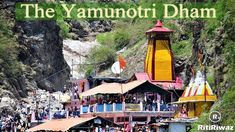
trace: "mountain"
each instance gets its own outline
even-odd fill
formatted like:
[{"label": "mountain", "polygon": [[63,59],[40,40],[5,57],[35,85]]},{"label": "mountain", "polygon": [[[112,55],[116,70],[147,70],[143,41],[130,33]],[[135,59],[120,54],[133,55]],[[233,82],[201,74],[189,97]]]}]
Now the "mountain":
[{"label": "mountain", "polygon": [[27,97],[29,93],[33,93],[38,89],[43,89],[49,91],[55,91],[62,90],[64,86],[66,80],[69,79],[70,69],[65,60],[62,52],[63,48],[63,39],[59,34],[60,28],[55,21],[26,21],[22,22],[14,20],[14,2],[2,1],[0,4],[0,11],[1,15],[0,22],[0,38],[1,42],[0,49],[1,51],[0,56],[0,97],[1,99],[5,98],[9,99],[9,102],[16,102],[13,104],[8,104],[2,100],[1,105],[2,107],[6,105],[8,109],[13,109],[15,104],[21,99]]}]

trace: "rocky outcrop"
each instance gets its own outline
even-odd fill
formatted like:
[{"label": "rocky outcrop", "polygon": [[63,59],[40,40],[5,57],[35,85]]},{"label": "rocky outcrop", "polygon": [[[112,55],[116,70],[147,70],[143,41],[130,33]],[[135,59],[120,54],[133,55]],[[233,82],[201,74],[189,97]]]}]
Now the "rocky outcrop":
[{"label": "rocky outcrop", "polygon": [[35,75],[33,79],[35,80],[39,88],[51,91],[55,91],[63,88],[65,81],[69,76],[69,68],[67,64],[64,59],[62,52],[63,47],[63,43],[62,39],[59,35],[60,28],[57,26],[55,22],[51,21],[35,21],[31,22],[16,22],[16,31],[18,35],[18,39],[20,51],[19,58],[24,64],[32,68],[33,71],[35,71]]},{"label": "rocky outcrop", "polygon": [[70,26],[69,36],[73,39],[75,40],[86,41],[90,41],[95,40],[96,35],[99,33],[108,32],[112,30],[113,25],[111,21],[105,20],[101,20],[85,21],[81,21],[73,20],[71,21],[67,21]]},{"label": "rocky outcrop", "polygon": [[14,17],[14,3],[10,2],[6,2],[2,1],[4,2],[0,2],[1,11],[7,20],[15,25],[12,30],[14,35],[17,39],[13,38],[12,39],[16,44],[19,52],[17,60],[20,66],[21,71],[19,75],[14,75],[10,76],[5,73],[5,69],[0,65],[0,111],[4,108],[10,111],[14,110],[19,101],[23,98],[28,97],[28,93],[30,93],[39,89],[43,89],[49,91],[57,91],[63,88],[66,80],[69,79],[70,70],[67,64],[64,59],[63,54],[63,41],[59,34],[60,28],[57,26],[55,21],[27,21],[15,22]]}]

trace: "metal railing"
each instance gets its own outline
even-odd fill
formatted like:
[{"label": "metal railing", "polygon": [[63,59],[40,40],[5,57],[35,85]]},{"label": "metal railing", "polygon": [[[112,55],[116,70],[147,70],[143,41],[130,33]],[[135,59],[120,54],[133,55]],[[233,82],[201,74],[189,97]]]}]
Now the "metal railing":
[{"label": "metal railing", "polygon": [[112,112],[116,112],[127,111],[125,112],[132,111],[150,111],[154,112],[161,111],[176,111],[177,108],[173,107],[172,105],[164,104],[159,104],[161,103],[155,104],[145,104],[141,103],[137,104],[133,104],[127,103],[129,104],[123,103],[114,103],[112,104],[101,104],[85,105],[81,105],[80,108],[80,114],[89,113],[95,113]]}]

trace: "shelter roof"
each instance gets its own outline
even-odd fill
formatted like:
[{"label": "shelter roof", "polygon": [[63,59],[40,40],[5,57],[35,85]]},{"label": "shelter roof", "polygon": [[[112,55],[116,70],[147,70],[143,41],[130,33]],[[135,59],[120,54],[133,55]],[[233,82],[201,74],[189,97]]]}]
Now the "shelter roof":
[{"label": "shelter roof", "polygon": [[69,131],[67,130],[76,128],[75,129],[80,127],[84,127],[91,123],[96,123],[104,126],[106,123],[110,125],[116,126],[120,126],[116,124],[105,119],[101,117],[97,116],[98,117],[90,117],[76,118],[60,119],[56,119],[47,121],[44,123],[34,127],[27,130],[27,132],[40,131]]},{"label": "shelter roof", "polygon": [[129,93],[147,92],[155,92],[163,94],[167,94],[170,93],[166,90],[165,90],[159,86],[155,85],[148,81],[144,80],[140,81],[141,80],[138,80],[123,84],[119,83],[105,83],[91,89],[84,92],[79,95],[84,96],[88,96],[100,94],[124,94],[128,92]]},{"label": "shelter roof", "polygon": [[79,124],[81,124],[91,120],[95,118],[96,117],[93,117],[89,118],[76,118],[62,119],[58,119],[46,121],[45,123],[39,125],[32,128],[26,131],[30,132],[43,130],[50,131],[66,131],[75,126]]}]

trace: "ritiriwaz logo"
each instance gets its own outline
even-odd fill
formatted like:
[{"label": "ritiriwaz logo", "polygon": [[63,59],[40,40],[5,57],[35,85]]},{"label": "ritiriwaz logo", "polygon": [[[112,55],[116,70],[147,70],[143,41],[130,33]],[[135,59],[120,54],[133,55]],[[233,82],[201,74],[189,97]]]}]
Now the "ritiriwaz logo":
[{"label": "ritiriwaz logo", "polygon": [[220,112],[216,111],[212,111],[211,113],[210,111],[209,117],[208,117],[211,122],[215,124],[211,125],[198,125],[198,131],[221,131],[219,132],[228,131],[234,131],[234,126],[221,126],[214,123],[216,123],[220,122],[222,118],[222,116]]},{"label": "ritiriwaz logo", "polygon": [[214,123],[216,123],[222,120],[220,119],[222,118],[221,115],[221,113],[217,111],[212,111],[209,115],[209,120]]}]

